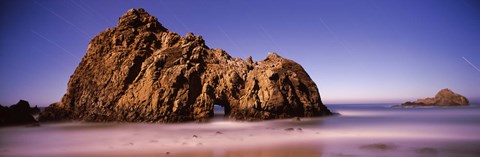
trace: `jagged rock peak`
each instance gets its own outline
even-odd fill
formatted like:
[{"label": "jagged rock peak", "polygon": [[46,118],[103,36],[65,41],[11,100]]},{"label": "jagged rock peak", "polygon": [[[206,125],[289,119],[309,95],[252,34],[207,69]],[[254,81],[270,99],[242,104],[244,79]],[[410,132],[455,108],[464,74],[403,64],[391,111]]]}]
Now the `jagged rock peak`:
[{"label": "jagged rock peak", "polygon": [[243,120],[257,120],[282,118],[322,116],[332,114],[322,102],[316,85],[299,63],[283,58],[275,53],[271,53],[263,61],[255,62],[250,57],[245,60],[238,58],[232,58],[226,51],[219,49],[210,49],[205,43],[202,37],[189,33],[184,37],[169,31],[160,24],[157,19],[147,13],[142,9],[134,9],[129,11],[120,18],[118,26],[107,30],[97,35],[89,44],[87,52],[69,80],[67,91],[61,102],[51,104],[40,116],[40,120],[66,120],[103,121],[154,122],[167,122],[198,121],[212,118],[214,104],[224,106],[226,116],[232,119]]},{"label": "jagged rock peak", "polygon": [[279,59],[283,59],[283,57],[279,56],[277,53],[273,52],[269,52],[267,56],[264,60],[264,61],[268,61],[269,60],[274,61]]},{"label": "jagged rock peak", "polygon": [[156,18],[148,13],[142,8],[137,8],[139,9],[131,9],[126,12],[128,13],[126,13],[119,18],[118,25],[119,26],[116,27],[125,29],[130,28],[146,27],[148,30],[155,31],[160,31],[164,32],[169,31],[159,23],[157,18]]},{"label": "jagged rock peak", "polygon": [[246,59],[246,61],[248,64],[252,64],[254,62],[252,58],[252,56],[248,56]]}]

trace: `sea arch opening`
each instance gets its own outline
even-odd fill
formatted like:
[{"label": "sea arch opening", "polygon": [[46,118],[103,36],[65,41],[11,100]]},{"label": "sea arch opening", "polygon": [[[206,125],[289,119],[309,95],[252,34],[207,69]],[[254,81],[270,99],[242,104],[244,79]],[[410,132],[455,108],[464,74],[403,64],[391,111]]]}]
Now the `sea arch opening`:
[{"label": "sea arch opening", "polygon": [[216,120],[221,120],[228,119],[228,118],[230,114],[231,109],[229,104],[225,101],[216,101],[213,106],[213,116],[212,118]]}]

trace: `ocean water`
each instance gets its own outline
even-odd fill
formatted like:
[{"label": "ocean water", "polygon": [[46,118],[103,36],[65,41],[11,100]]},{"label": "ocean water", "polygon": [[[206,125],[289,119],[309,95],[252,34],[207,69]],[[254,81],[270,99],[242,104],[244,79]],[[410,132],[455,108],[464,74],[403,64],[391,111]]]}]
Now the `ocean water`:
[{"label": "ocean water", "polygon": [[92,123],[78,122],[41,124],[40,128],[20,126],[0,128],[0,156],[318,156],[329,157],[386,156],[397,157],[414,156],[451,157],[476,157],[480,156],[480,108],[478,104],[466,107],[426,108],[391,108],[392,104],[338,104],[326,106],[340,115],[318,118],[303,118],[299,121],[291,119],[275,120],[256,122],[241,122],[229,120],[223,117],[222,107],[215,107],[215,118],[206,123],[153,124],[141,123]]}]

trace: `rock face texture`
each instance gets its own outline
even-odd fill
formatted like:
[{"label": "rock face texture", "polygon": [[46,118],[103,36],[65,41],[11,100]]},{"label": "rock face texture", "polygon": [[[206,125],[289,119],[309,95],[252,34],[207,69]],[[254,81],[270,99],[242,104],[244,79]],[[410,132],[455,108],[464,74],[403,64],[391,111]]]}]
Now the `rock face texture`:
[{"label": "rock face texture", "polygon": [[226,115],[233,119],[242,120],[257,120],[296,117],[308,117],[330,115],[330,111],[323,105],[316,85],[302,67],[294,61],[286,59],[274,53],[270,53],[264,60],[256,62],[250,57],[245,60],[233,58],[222,49],[211,49],[206,46],[202,37],[190,33],[183,37],[164,28],[157,20],[142,9],[131,9],[119,19],[117,27],[108,29],[95,37],[90,43],[86,54],[70,79],[67,91],[61,102],[50,105],[40,116],[41,120],[63,120],[110,121],[147,122],[166,122],[199,121],[213,117],[213,108],[215,104],[224,106]]},{"label": "rock face texture", "polygon": [[35,107],[31,108],[29,103],[28,102],[24,100],[20,100],[18,103],[9,107],[5,107],[0,105],[0,126],[16,125],[27,124],[38,123],[32,115],[40,112],[39,108]]},{"label": "rock face texture", "polygon": [[465,106],[469,105],[469,101],[463,96],[456,93],[455,93],[449,89],[442,89],[437,93],[435,97],[431,98],[419,99],[417,101],[413,102],[407,102],[400,105],[404,107],[427,106]]}]

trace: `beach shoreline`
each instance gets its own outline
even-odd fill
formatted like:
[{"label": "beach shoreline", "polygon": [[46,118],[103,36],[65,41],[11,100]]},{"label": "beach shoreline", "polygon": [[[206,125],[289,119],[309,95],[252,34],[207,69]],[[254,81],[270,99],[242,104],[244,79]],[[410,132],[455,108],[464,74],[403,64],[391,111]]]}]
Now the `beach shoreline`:
[{"label": "beach shoreline", "polygon": [[337,116],[314,118],[288,119],[252,122],[229,121],[223,118],[216,118],[206,123],[155,124],[143,123],[94,123],[80,122],[46,123],[38,127],[13,126],[0,128],[0,156],[153,156],[251,156],[370,156],[374,155],[397,156],[479,156],[480,138],[477,134],[480,129],[480,111],[478,107],[464,108],[430,108],[412,109],[392,108],[380,105],[367,106],[363,105],[332,105],[331,108],[341,114]]}]

